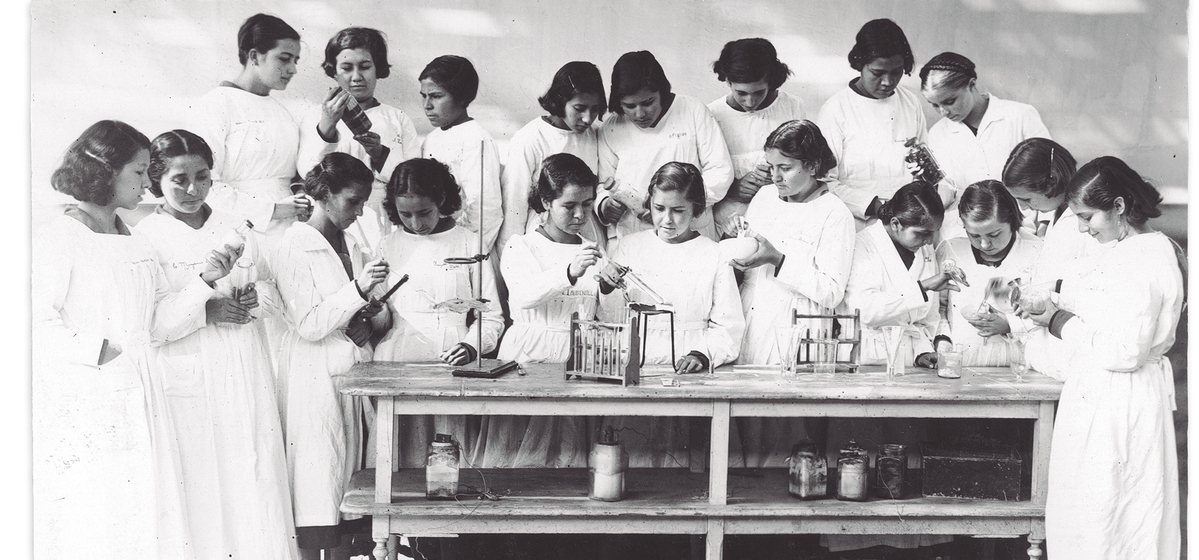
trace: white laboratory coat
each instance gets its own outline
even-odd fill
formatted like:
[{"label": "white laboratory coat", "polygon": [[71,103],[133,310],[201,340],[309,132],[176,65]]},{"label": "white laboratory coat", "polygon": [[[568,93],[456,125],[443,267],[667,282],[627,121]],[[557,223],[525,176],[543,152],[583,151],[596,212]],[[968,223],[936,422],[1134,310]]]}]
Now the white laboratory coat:
[{"label": "white laboratory coat", "polygon": [[[764,145],[768,135],[785,122],[808,118],[801,99],[779,89],[776,99],[767,108],[757,111],[740,111],[729,106],[725,95],[709,103],[708,107],[718,124],[729,150],[734,170],[734,179],[740,179],[756,169],[758,165],[764,163]],[[726,200],[716,204],[713,209],[715,222],[718,229],[733,215],[744,215],[749,203]]]},{"label": "white laboratory coat", "polygon": [[[669,244],[657,237],[654,231],[648,230],[625,236],[610,256],[613,261],[628,267],[667,302],[674,305],[675,360],[694,350],[704,352],[713,368],[737,359],[744,330],[744,318],[732,269],[721,256],[718,244],[702,236],[677,244]],[[631,428],[636,435],[621,438],[629,454],[631,467],[684,467],[678,460],[687,456],[689,423],[687,419],[674,417],[608,417],[603,422],[616,428]],[[643,341],[645,364],[670,365],[671,361],[670,321],[667,315],[655,315],[648,319],[648,333]],[[626,308],[620,288],[600,298],[600,317],[605,320],[616,320]],[[629,297],[636,302],[651,303],[651,299],[636,288],[629,285]]]},{"label": "white laboratory coat", "polygon": [[[366,207],[371,210],[371,215],[364,214],[347,232],[366,247],[377,248],[380,239],[395,227],[388,221],[383,204],[387,184],[396,166],[403,161],[421,157],[421,147],[413,121],[400,109],[384,104],[380,104],[364,111],[371,122],[370,131],[380,135],[381,144],[390,150],[378,169],[373,169],[375,177]],[[320,107],[315,107],[300,127],[300,143],[296,169],[302,178],[326,155],[333,152],[346,153],[355,157],[370,167],[371,160],[362,144],[355,140],[352,133],[343,121],[339,120],[336,126],[338,141],[332,143],[323,141],[317,129],[321,115]]]},{"label": "white laboratory coat", "polygon": [[774,265],[767,264],[746,272],[741,290],[742,305],[746,313],[746,329],[738,362],[744,364],[779,364],[779,357],[774,334],[776,325],[790,323],[790,311],[795,308],[802,314],[830,314],[837,308],[844,296],[852,265],[855,239],[853,216],[839,198],[829,192],[805,203],[792,203],[780,200],[776,185],[765,185],[750,203],[746,217],[752,230],[769,240],[785,257],[782,269],[777,271]]},{"label": "white laboratory coat", "polygon": [[939,323],[939,297],[937,293],[923,293],[918,282],[939,272],[935,253],[931,246],[925,245],[917,251],[911,268],[906,268],[882,222],[876,220],[857,234],[852,267],[844,299],[843,309],[850,313],[856,308],[861,310],[862,331],[861,364],[885,364],[887,356],[881,326],[897,325],[905,327],[904,341],[901,345],[896,367],[913,365],[916,356],[933,350],[932,341]]},{"label": "white laboratory coat", "polygon": [[[975,135],[965,124],[942,118],[932,125],[928,133],[927,145],[958,197],[972,183],[987,179],[1001,180],[1003,168],[1012,150],[1019,142],[1032,137],[1051,138],[1036,109],[1028,104],[1000,99],[992,96]],[[939,234],[943,240],[965,235],[955,199],[945,211],[945,219]]]},{"label": "white laboratory coat", "polygon": [[[713,240],[717,239],[710,207],[724,197],[733,179],[733,164],[719,126],[709,110],[699,100],[675,93],[674,101],[655,127],[643,130],[620,114],[610,113],[604,121],[599,134],[599,178],[602,183],[613,178],[616,188],[629,189],[644,198],[652,177],[662,165],[671,162],[691,163],[701,171],[706,195],[706,209],[693,223],[693,228]],[[621,237],[653,228],[636,217],[643,208],[633,208],[626,212],[615,226],[608,228],[609,238]],[[609,196],[609,191],[601,189],[597,197],[597,205]]]},{"label": "white laboratory coat", "polygon": [[[161,347],[162,360],[172,366],[162,378],[168,404],[177,429],[191,538],[199,558],[215,560],[232,556],[283,560],[297,557],[285,455],[274,376],[259,321],[243,325],[224,323],[208,325],[182,339]],[[205,258],[242,221],[216,210],[198,231],[167,214],[156,212],[142,219],[135,228],[150,240],[173,291],[181,291],[206,268]],[[279,299],[273,280],[257,276],[263,264],[254,239],[247,241],[244,256],[253,265],[237,281],[254,280],[259,302],[254,313],[278,313]],[[233,283],[228,276],[217,282],[220,294],[228,298]],[[228,504],[241,503],[242,507],[230,508]]]},{"label": "white laboratory coat", "polygon": [[816,122],[837,160],[837,167],[829,173],[836,180],[830,181],[830,189],[844,201],[858,221],[856,228],[861,229],[866,224],[863,220],[864,213],[874,196],[889,200],[897,189],[913,180],[903,161],[909,149],[903,145],[910,138],[915,137],[922,141],[926,140],[926,120],[919,100],[915,94],[900,86],[893,95],[884,99],[871,99],[858,94],[850,87],[846,87],[826,101],[819,111]]},{"label": "white laboratory coat", "polygon": [[513,325],[506,332],[498,355],[500,359],[533,362],[564,363],[569,353],[569,334],[571,315],[577,311],[582,319],[594,319],[598,300],[598,283],[594,277],[607,263],[602,259],[571,284],[567,276],[567,269],[582,246],[551,241],[538,231],[511,238],[501,263],[501,269],[509,282],[509,302],[513,317]]},{"label": "white laboratory coat", "polygon": [[[291,476],[292,500],[296,527],[336,525],[341,518],[339,507],[351,474],[361,467],[361,428],[363,411],[361,401],[338,392],[334,377],[346,373],[354,364],[372,359],[370,346],[358,347],[347,336],[344,329],[357,311],[367,305],[330,244],[319,231],[304,222],[298,222],[287,229],[274,256],[277,286],[282,299],[289,328],[283,338],[279,358],[279,392],[282,403],[288,467]],[[365,259],[356,243],[348,235],[346,241],[354,276],[361,272]],[[385,307],[373,320],[379,326],[390,319]],[[380,296],[383,290],[377,285],[372,292]]]},{"label": "white laboratory coat", "polygon": [[[1009,341],[1001,335],[982,338],[973,326],[962,316],[962,310],[976,312],[985,299],[987,283],[991,278],[1022,279],[1027,285],[1031,280],[1032,272],[1041,249],[1042,240],[1025,229],[1018,229],[1015,237],[1014,244],[998,268],[980,264],[976,261],[969,239],[962,237],[944,240],[937,248],[937,262],[942,263],[952,259],[965,274],[969,286],[959,284],[961,292],[947,291],[941,293],[941,324],[937,333],[949,336],[955,345],[964,345],[968,347],[963,356],[963,366],[1007,366],[1012,356],[1018,356],[1015,348],[1009,348]],[[1026,332],[1028,325],[1014,314],[1007,314],[1007,321],[1013,333]]]},{"label": "white laboratory coat", "polygon": [[[181,339],[205,325],[204,304],[213,292],[197,275],[184,289],[173,293],[146,237],[134,230],[131,235],[98,234],[70,215],[58,217],[34,236],[32,272],[33,367],[32,388],[34,553],[37,558],[68,557],[84,550],[98,558],[194,558],[194,550],[186,544],[186,524],[176,432],[160,379],[165,367],[154,344]],[[102,366],[97,365],[105,339],[121,347],[121,356]]]},{"label": "white laboratory coat", "polygon": [[292,195],[289,184],[295,174],[300,137],[299,128],[292,114],[277,100],[269,96],[260,96],[223,83],[201,97],[189,117],[189,129],[204,138],[214,154],[213,185],[207,200],[210,206],[250,219],[259,231],[269,231],[279,236],[294,220],[271,221],[275,202]]},{"label": "white laboratory coat", "polygon": [[444,232],[421,236],[398,229],[382,241],[382,254],[392,269],[392,281],[406,273],[411,278],[387,302],[393,314],[393,327],[375,349],[374,359],[382,361],[419,362],[439,362],[441,353],[462,341],[484,354],[493,350],[503,329],[503,322],[491,262],[484,263],[481,284],[482,297],[490,302],[490,309],[482,314],[483,348],[478,348],[478,320],[467,328],[467,313],[435,308],[438,303],[457,298],[473,299],[478,281],[478,264],[444,264],[446,258],[471,256],[478,253],[477,236],[460,227],[456,226]]},{"label": "white laboratory coat", "polygon": [[[474,119],[445,130],[436,128],[427,135],[422,146],[422,158],[434,158],[448,166],[460,188],[463,204],[462,209],[453,215],[460,228],[479,234],[480,204],[484,207],[483,222],[484,250],[490,252],[498,236],[503,218],[503,198],[500,183],[500,160],[497,146],[491,135]],[[482,181],[482,198],[480,201],[480,181]],[[469,255],[473,255],[478,252],[477,246]]]},{"label": "white laboratory coat", "polygon": [[[598,169],[598,130],[594,127],[581,134],[558,128],[545,121],[543,117],[537,117],[515,133],[509,143],[507,158],[501,176],[501,183],[504,201],[504,218],[495,248],[502,253],[508,242],[513,236],[534,232],[544,221],[543,215],[535,213],[528,205],[529,193],[536,190],[542,162],[548,156],[560,153],[567,153],[577,156],[595,173]],[[593,241],[601,240],[606,235],[594,216],[583,229],[582,236]]]},{"label": "white laboratory coat", "polygon": [[1180,558],[1180,534],[1178,472],[1174,428],[1174,376],[1166,353],[1173,345],[1183,299],[1182,278],[1171,242],[1161,233],[1139,234],[1116,243],[1095,272],[1080,280],[1064,282],[1061,297],[1062,307],[1078,315],[1066,322],[1060,338],[1029,342],[1028,355],[1032,368],[1065,381],[1058,407],[1049,464],[1046,526],[1048,549],[1054,559],[1112,560],[1130,558],[1161,560]]}]

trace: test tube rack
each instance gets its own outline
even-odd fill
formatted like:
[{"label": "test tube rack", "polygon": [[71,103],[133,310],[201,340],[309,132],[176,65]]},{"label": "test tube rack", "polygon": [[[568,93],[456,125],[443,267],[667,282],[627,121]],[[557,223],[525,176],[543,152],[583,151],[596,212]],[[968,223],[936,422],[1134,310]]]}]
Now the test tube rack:
[{"label": "test tube rack", "polygon": [[640,364],[639,318],[637,314],[628,314],[628,322],[606,322],[594,320],[580,319],[577,312],[571,315],[570,352],[564,367],[564,377],[568,380],[573,377],[590,380],[618,382],[623,386],[639,385]]}]

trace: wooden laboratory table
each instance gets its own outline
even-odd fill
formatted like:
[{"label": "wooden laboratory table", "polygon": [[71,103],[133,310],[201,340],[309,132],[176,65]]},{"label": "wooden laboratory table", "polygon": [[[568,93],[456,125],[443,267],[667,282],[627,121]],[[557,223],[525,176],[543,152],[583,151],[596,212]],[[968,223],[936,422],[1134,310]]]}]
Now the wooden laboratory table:
[{"label": "wooden laboratory table", "polygon": [[[449,365],[372,362],[359,364],[337,380],[343,394],[377,398],[376,430],[391,437],[376,437],[375,468],[356,473],[342,503],[342,512],[372,516],[376,560],[387,558],[389,535],[433,536],[466,533],[662,533],[706,535],[707,559],[720,559],[724,534],[840,533],[845,534],[954,534],[1000,536],[1028,535],[1030,558],[1040,558],[1043,539],[1047,472],[1055,406],[1062,383],[1035,372],[1025,374],[1026,383],[1016,383],[1007,368],[968,368],[961,380],[940,379],[933,371],[910,367],[907,375],[889,381],[879,367],[822,379],[808,374],[786,383],[774,367],[728,366],[717,369],[714,378],[699,373],[680,376],[663,369],[644,368],[640,385],[628,387],[578,379],[564,380],[562,364],[530,364],[495,380],[451,377]],[[802,501],[788,496],[785,469],[772,469],[748,478],[727,467],[732,417],[1016,418],[1034,421],[1030,500],[1003,501],[916,497],[911,499],[846,502],[833,499]],[[426,501],[423,469],[396,470],[396,415],[665,416],[711,418],[707,475],[700,469],[635,469],[628,474],[628,496],[620,502],[589,501],[586,469],[483,469],[489,487],[507,492],[501,500]],[[482,487],[479,471],[463,468],[459,483]],[[677,379],[679,386],[663,386],[664,379]]]}]

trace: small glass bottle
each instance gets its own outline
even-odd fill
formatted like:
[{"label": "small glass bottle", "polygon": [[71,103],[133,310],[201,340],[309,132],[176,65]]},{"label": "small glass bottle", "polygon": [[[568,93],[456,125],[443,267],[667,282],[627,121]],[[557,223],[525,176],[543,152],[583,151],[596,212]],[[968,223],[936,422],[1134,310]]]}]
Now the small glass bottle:
[{"label": "small glass bottle", "polygon": [[457,442],[453,441],[449,434],[436,434],[434,440],[428,446],[426,469],[426,483],[427,487],[426,498],[432,500],[451,500],[456,498],[459,480],[459,473],[460,453]]},{"label": "small glass bottle", "polygon": [[903,497],[907,462],[905,445],[897,444],[880,444],[878,452],[876,474],[875,495],[880,498],[899,499]]},{"label": "small glass bottle", "polygon": [[837,499],[847,501],[867,501],[867,488],[868,484],[867,471],[869,460],[868,453],[851,440],[846,448],[840,450],[838,462],[838,476]]},{"label": "small glass bottle", "polygon": [[626,488],[626,474],[628,470],[629,457],[610,426],[601,433],[600,438],[591,451],[589,458],[590,489],[589,498],[594,500],[614,502],[624,499]]},{"label": "small glass bottle", "polygon": [[248,254],[247,245],[253,225],[248,219],[231,230],[222,238],[216,249],[226,251],[226,247],[241,252],[241,256],[236,260],[234,268],[230,271],[227,277],[231,286],[235,288],[243,288],[254,281],[253,261]]},{"label": "small glass bottle", "polygon": [[794,445],[788,460],[789,464],[789,494],[800,499],[818,499],[827,497],[828,493],[827,476],[827,465],[824,453],[814,444],[805,442]]}]

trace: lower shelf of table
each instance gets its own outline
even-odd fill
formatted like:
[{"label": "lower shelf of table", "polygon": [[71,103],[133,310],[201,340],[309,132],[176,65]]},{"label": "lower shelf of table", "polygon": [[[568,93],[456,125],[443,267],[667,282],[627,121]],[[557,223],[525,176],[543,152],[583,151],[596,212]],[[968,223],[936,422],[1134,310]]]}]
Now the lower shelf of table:
[{"label": "lower shelf of table", "polygon": [[[392,531],[412,534],[492,532],[539,533],[590,532],[597,533],[706,533],[710,520],[718,520],[729,534],[830,533],[862,534],[913,533],[1025,535],[1044,517],[1044,507],[1028,501],[1003,501],[917,497],[908,499],[850,502],[833,499],[799,500],[788,495],[785,469],[731,470],[727,504],[708,503],[708,474],[679,469],[634,469],[627,474],[627,498],[615,503],[588,499],[588,472],[583,469],[506,469],[462,470],[460,480],[464,493],[455,501],[432,501],[425,498],[424,469],[407,469],[392,475],[392,504],[376,504],[374,497],[375,470],[369,469],[355,473],[342,504],[342,512],[390,518]],[[486,488],[499,496],[500,500],[481,500],[465,489],[482,489],[486,479]]]}]

